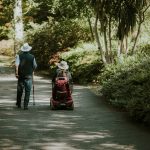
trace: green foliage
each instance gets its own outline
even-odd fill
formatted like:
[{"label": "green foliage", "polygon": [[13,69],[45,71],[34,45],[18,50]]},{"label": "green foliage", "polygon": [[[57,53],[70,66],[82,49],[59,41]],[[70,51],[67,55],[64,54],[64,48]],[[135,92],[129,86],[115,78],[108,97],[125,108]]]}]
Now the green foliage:
[{"label": "green foliage", "polygon": [[88,43],[84,44],[82,44],[77,46],[76,48],[72,48],[69,52],[66,52],[61,55],[62,59],[66,60],[68,63],[70,67],[70,70],[73,76],[73,80],[77,83],[85,83],[94,82],[92,81],[96,80],[97,75],[100,73],[102,67],[103,67],[102,63],[99,58],[99,52],[95,49],[97,49],[95,45]]},{"label": "green foliage", "polygon": [[9,56],[13,56],[13,52],[11,48],[6,48],[8,49],[0,49],[0,55]]},{"label": "green foliage", "polygon": [[149,100],[144,100],[138,99],[134,100],[136,99],[131,99],[128,104],[127,106],[127,110],[128,109],[130,114],[134,119],[135,120],[142,122],[144,122],[150,124],[150,104]]},{"label": "green foliage", "polygon": [[0,42],[0,55],[11,56],[13,56],[14,53],[13,52],[14,45],[13,40],[3,40],[1,41]]},{"label": "green foliage", "polygon": [[34,22],[42,24],[41,23],[44,21],[48,21],[48,18],[51,17],[56,21],[58,21],[68,19],[74,19],[78,18],[82,15],[85,8],[85,0],[80,1],[80,0],[46,0],[31,0],[31,5],[30,3],[31,8],[26,15],[27,16],[32,16],[34,21]]},{"label": "green foliage", "polygon": [[10,1],[4,0],[0,0],[0,40],[4,39],[8,39],[8,35],[10,31],[11,25],[11,23],[10,23],[12,19],[13,15],[12,13],[9,13],[13,11],[13,4],[11,0]]},{"label": "green foliage", "polygon": [[105,25],[106,26],[108,26],[108,22],[110,18],[115,22],[118,30],[117,29],[117,34],[116,34],[119,40],[121,40],[126,36],[133,30],[136,25],[137,22],[142,21],[144,20],[145,12],[146,8],[150,5],[149,1],[145,0],[136,0],[138,1],[132,0],[118,0],[120,1],[114,0],[105,0],[101,1],[93,0],[88,0],[90,5],[94,8],[95,11],[98,15],[99,19],[101,22],[101,31],[104,32]]},{"label": "green foliage", "polygon": [[103,85],[102,91],[103,93],[107,98],[109,102],[118,107],[125,108],[126,108],[135,119],[141,121],[150,122],[150,120],[147,120],[150,112],[150,82],[150,45],[147,45],[140,49],[140,51],[135,55],[127,58],[123,57],[121,62],[117,62],[117,64],[115,65],[108,65],[103,71],[103,73],[100,79]]},{"label": "green foliage", "polygon": [[50,58],[53,54],[59,51],[63,51],[63,49],[65,49],[69,47],[72,47],[78,43],[78,41],[82,41],[80,40],[86,41],[90,40],[90,36],[89,33],[86,28],[80,25],[75,21],[69,20],[65,20],[67,21],[55,22],[50,21],[47,25],[47,23],[40,27],[34,25],[35,33],[32,28],[32,30],[30,30],[30,34],[27,37],[33,47],[33,53],[34,53],[36,57],[40,68],[48,67]]},{"label": "green foliage", "polygon": [[7,39],[8,39],[9,28],[8,30],[8,28],[4,26],[0,26],[0,40]]},{"label": "green foliage", "polygon": [[13,3],[10,1],[4,0],[0,0],[0,24],[1,26],[5,25],[5,24],[10,22],[13,16],[13,14],[9,12],[12,12],[13,10]]}]

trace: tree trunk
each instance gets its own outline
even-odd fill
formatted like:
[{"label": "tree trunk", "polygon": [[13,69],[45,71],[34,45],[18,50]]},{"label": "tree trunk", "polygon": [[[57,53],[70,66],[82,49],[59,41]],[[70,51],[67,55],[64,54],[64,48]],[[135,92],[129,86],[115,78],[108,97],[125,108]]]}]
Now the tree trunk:
[{"label": "tree trunk", "polygon": [[120,40],[118,44],[118,53],[117,54],[119,63],[122,63],[123,61],[123,55],[121,55],[123,52],[124,45],[123,41],[124,43],[124,38]]},{"label": "tree trunk", "polygon": [[93,42],[94,40],[94,35],[92,27],[91,22],[89,15],[88,16],[88,21],[89,25],[92,38]]},{"label": "tree trunk", "polygon": [[144,11],[140,10],[138,15],[139,19],[138,30],[135,40],[133,47],[131,51],[131,55],[132,54],[134,53],[137,42],[138,38],[140,34],[141,28],[141,26],[145,19],[145,12],[149,9],[150,5],[150,2],[149,4],[148,2],[146,8],[143,10]]},{"label": "tree trunk", "polygon": [[110,62],[109,57],[108,45],[107,40],[107,35],[106,26],[104,26],[104,37],[105,51],[106,53],[105,54],[107,63],[109,63]]},{"label": "tree trunk", "polygon": [[123,50],[123,39],[121,39],[120,41],[119,39],[118,46],[118,50],[117,55],[120,60],[120,56]]},{"label": "tree trunk", "polygon": [[24,36],[23,32],[23,28],[22,13],[22,0],[17,0],[15,1],[14,12],[14,31],[15,29],[14,33],[15,31],[14,36],[14,53],[16,54],[18,52],[23,41]]},{"label": "tree trunk", "polygon": [[88,9],[86,6],[86,14],[89,25],[91,35],[93,42],[95,40],[93,30],[92,25],[89,14]]},{"label": "tree trunk", "polygon": [[125,53],[127,56],[128,52],[128,37],[126,35],[125,40],[125,45],[124,43],[125,47]]},{"label": "tree trunk", "polygon": [[109,34],[108,32],[109,43],[109,47],[110,55],[110,59],[111,63],[113,63],[113,59],[112,48],[112,42],[111,31],[112,33],[111,28],[111,17],[110,15],[109,22],[109,32],[108,30]]},{"label": "tree trunk", "polygon": [[95,26],[94,27],[95,37],[98,45],[98,49],[99,49],[101,54],[101,58],[104,64],[108,63],[106,61],[106,60],[103,49],[102,48],[99,37],[97,29],[98,15],[97,13],[96,15]]},{"label": "tree trunk", "polygon": [[142,25],[141,21],[138,26],[138,30],[137,33],[133,47],[131,51],[131,55],[132,54],[134,53],[137,42],[140,32],[141,28],[141,23]]}]

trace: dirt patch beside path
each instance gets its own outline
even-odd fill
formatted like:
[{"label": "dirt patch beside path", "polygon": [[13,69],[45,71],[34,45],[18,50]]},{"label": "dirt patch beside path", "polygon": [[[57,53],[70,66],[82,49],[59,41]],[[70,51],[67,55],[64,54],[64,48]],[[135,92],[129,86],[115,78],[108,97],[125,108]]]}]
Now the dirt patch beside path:
[{"label": "dirt patch beside path", "polygon": [[7,76],[11,74],[14,74],[14,68],[13,61],[14,63],[14,58],[7,56],[0,55],[0,76],[4,76],[2,77]]}]

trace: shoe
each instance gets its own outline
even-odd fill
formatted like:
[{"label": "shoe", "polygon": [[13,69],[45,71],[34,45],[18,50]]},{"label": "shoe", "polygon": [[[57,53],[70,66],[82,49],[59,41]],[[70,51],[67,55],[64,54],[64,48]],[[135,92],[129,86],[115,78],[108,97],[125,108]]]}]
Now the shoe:
[{"label": "shoe", "polygon": [[16,106],[19,108],[21,108],[21,105]]},{"label": "shoe", "polygon": [[19,108],[21,108],[21,104],[16,103],[16,106]]},{"label": "shoe", "polygon": [[28,110],[28,107],[24,107],[24,110]]}]

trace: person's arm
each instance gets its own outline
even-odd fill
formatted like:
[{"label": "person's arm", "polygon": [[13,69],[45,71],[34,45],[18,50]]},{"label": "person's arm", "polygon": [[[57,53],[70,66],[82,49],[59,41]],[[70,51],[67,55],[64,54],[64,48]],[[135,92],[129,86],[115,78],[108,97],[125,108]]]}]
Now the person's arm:
[{"label": "person's arm", "polygon": [[68,70],[67,74],[69,81],[72,82],[72,77],[70,72]]},{"label": "person's arm", "polygon": [[18,70],[20,62],[19,55],[16,56],[15,65],[15,73],[16,73],[15,75],[18,79]]},{"label": "person's arm", "polygon": [[57,76],[57,70],[56,70],[52,77],[52,82],[54,83]]},{"label": "person's arm", "polygon": [[37,68],[37,64],[35,58],[34,58],[33,62],[33,66],[34,70]]},{"label": "person's arm", "polygon": [[69,86],[72,94],[73,90],[73,81],[71,73],[68,71],[67,74],[67,76],[69,80]]}]

